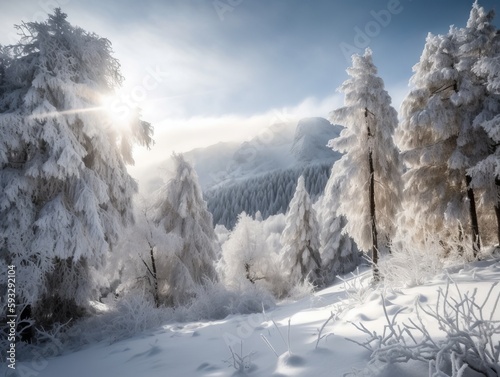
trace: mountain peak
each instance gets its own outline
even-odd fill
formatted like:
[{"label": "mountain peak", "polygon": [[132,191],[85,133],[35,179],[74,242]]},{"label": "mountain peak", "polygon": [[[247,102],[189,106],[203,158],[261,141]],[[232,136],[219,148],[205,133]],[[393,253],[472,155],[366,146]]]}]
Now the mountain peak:
[{"label": "mountain peak", "polygon": [[337,125],[333,125],[326,119],[318,117],[303,118],[298,122],[295,133],[293,142],[291,148],[292,155],[301,163],[308,163],[319,160],[326,160],[330,159],[335,160],[340,158],[340,154],[327,147],[328,140],[338,137],[343,127]]}]

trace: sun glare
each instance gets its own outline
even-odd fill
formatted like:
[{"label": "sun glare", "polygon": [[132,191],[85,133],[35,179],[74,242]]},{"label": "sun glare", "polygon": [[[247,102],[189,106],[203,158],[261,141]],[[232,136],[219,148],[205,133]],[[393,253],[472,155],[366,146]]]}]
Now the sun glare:
[{"label": "sun glare", "polygon": [[101,95],[100,100],[100,108],[105,114],[108,119],[117,127],[126,127],[130,122],[133,118],[134,111],[131,105],[126,102],[123,96],[118,92],[114,92],[116,93],[105,95]]}]

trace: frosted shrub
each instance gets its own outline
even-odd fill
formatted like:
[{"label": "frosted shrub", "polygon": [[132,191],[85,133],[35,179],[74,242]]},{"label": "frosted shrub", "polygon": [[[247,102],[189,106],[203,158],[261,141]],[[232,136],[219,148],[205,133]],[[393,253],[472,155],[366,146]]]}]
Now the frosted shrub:
[{"label": "frosted shrub", "polygon": [[[283,268],[281,250],[281,232],[285,225],[285,216],[281,214],[262,221],[252,219],[249,215],[243,213],[239,215],[237,224],[222,248],[222,258],[218,266],[219,272],[229,291],[264,291],[270,293],[277,299],[281,299],[289,295],[296,285],[291,283],[288,277],[289,271]],[[298,284],[306,287],[304,291],[310,292],[312,286],[308,284]],[[293,296],[299,296],[295,292]]]},{"label": "frosted shrub", "polygon": [[158,327],[172,319],[174,310],[166,308],[156,308],[154,301],[142,294],[137,292],[133,292],[126,295],[115,300],[111,300],[107,305],[107,310],[97,314],[95,316],[82,320],[69,329],[66,335],[71,345],[80,345],[88,343],[93,343],[105,340],[111,343],[127,338],[150,329]]},{"label": "frosted shrub", "polygon": [[395,239],[392,248],[392,254],[385,257],[379,263],[380,272],[387,286],[395,288],[403,286],[408,287],[420,285],[427,281],[441,271],[443,267],[443,247],[438,238],[428,235],[422,243],[412,243],[409,236],[405,236],[401,239]]},{"label": "frosted shrub", "polygon": [[304,280],[304,281],[291,287],[289,287],[283,292],[286,292],[286,299],[294,301],[299,300],[306,297],[310,297],[314,292],[317,287],[308,280]]},{"label": "frosted shrub", "polygon": [[249,286],[242,289],[233,289],[225,287],[222,283],[207,282],[204,287],[198,287],[196,297],[190,304],[176,310],[176,319],[182,321],[213,320],[222,319],[232,314],[248,314],[260,312],[275,307],[275,301],[272,295],[265,289],[256,285]]},{"label": "frosted shrub", "polygon": [[369,277],[365,274],[360,273],[359,269],[356,269],[356,271],[351,273],[347,276],[339,277],[343,284],[343,288],[347,299],[347,303],[343,305],[344,309],[347,308],[351,308],[364,303],[373,292],[374,291],[373,286]]},{"label": "frosted shrub", "polygon": [[184,305],[173,308],[161,307],[157,308],[150,294],[137,291],[130,292],[123,296],[116,299],[108,299],[105,305],[99,304],[100,310],[93,316],[76,322],[67,332],[62,334],[57,340],[73,347],[105,340],[111,343],[143,333],[149,330],[153,331],[161,326],[173,321],[179,322],[222,319],[232,314],[246,314],[262,312],[275,306],[275,301],[271,294],[259,287],[253,287],[243,290],[229,290],[222,283],[209,280],[204,285],[196,287],[195,296]]},{"label": "frosted shrub", "polygon": [[[449,282],[444,290],[439,288],[437,302],[433,307],[417,304],[417,320],[409,319],[409,323],[397,324],[397,316],[403,308],[390,318],[383,299],[383,307],[387,323],[382,331],[372,331],[362,324],[354,326],[368,337],[364,342],[351,340],[371,352],[370,365],[404,362],[415,360],[429,363],[429,377],[462,377],[467,369],[488,377],[500,376],[500,321],[492,319],[497,316],[500,292],[496,281],[480,302],[476,288],[473,292],[462,293],[456,284],[451,290]],[[428,320],[436,323],[441,333],[431,334],[426,327]]]}]

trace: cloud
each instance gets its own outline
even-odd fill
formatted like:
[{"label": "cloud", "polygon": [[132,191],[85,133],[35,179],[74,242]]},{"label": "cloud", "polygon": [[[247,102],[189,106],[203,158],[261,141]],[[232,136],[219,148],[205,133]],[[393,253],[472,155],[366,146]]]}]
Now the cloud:
[{"label": "cloud", "polygon": [[158,171],[158,167],[169,158],[172,152],[185,152],[197,148],[201,148],[221,142],[229,142],[233,141],[242,142],[256,136],[266,128],[276,123],[285,122],[297,122],[304,117],[327,117],[330,111],[342,105],[342,95],[337,93],[322,99],[318,99],[313,97],[307,98],[295,105],[279,109],[272,109],[264,113],[249,116],[234,114],[217,117],[208,117],[196,116],[184,118],[174,118],[166,119],[154,125],[155,131],[155,144],[150,150],[140,147],[136,148],[134,156],[136,162],[135,166],[129,167],[130,173],[141,182],[146,182],[154,178]]}]

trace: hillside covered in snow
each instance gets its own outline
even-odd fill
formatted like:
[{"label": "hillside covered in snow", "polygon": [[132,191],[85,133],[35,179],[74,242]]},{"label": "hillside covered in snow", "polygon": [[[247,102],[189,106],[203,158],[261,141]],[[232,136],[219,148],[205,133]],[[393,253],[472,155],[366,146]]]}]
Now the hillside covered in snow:
[{"label": "hillside covered in snow", "polygon": [[[253,376],[257,377],[326,376],[336,377],[351,376],[405,377],[438,376],[496,376],[500,371],[498,355],[500,343],[500,310],[498,306],[500,271],[500,260],[489,259],[481,262],[451,266],[441,271],[435,265],[418,273],[407,266],[386,266],[396,272],[406,272],[424,280],[417,286],[384,285],[370,286],[370,272],[363,268],[359,274],[345,276],[332,286],[297,300],[290,300],[252,314],[232,315],[214,320],[193,321],[174,314],[149,313],[143,306],[128,306],[113,314],[102,313],[102,328],[81,328],[90,339],[100,331],[123,333],[137,321],[144,330],[129,339],[111,339],[102,334],[102,342],[73,348],[61,345],[53,345],[35,361],[19,363],[19,370],[41,377],[65,376],[70,370],[73,377],[137,376],[160,377],[168,376],[207,377]],[[457,359],[453,365],[444,362],[451,353]],[[473,372],[480,365],[485,374]],[[434,315],[442,321],[440,329]],[[79,341],[87,337],[81,332]],[[219,305],[215,300],[207,305]],[[209,308],[195,307],[202,311]]]}]

